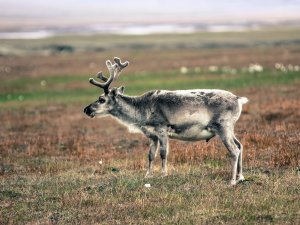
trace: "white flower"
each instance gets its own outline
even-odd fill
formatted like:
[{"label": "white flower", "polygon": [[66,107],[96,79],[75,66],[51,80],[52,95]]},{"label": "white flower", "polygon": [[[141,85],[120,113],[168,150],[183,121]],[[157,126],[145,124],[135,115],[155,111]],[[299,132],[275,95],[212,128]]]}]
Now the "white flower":
[{"label": "white flower", "polygon": [[149,188],[151,187],[151,184],[147,183],[144,185],[144,187]]},{"label": "white flower", "polygon": [[250,64],[248,68],[248,72],[251,73],[263,72],[263,66],[262,66],[259,64]]},{"label": "white flower", "polygon": [[280,68],[281,71],[285,73],[287,72],[287,69],[283,64]]},{"label": "white flower", "polygon": [[180,68],[180,72],[183,74],[189,73],[188,72],[188,68],[183,66],[183,67]]},{"label": "white flower", "polygon": [[212,66],[209,66],[208,70],[209,68],[209,72],[217,72],[218,70],[218,66],[210,65]]},{"label": "white flower", "polygon": [[250,64],[248,68],[248,72],[253,73],[255,72],[254,65],[255,64]]},{"label": "white flower", "polygon": [[298,72],[299,70],[300,72],[300,66],[296,65],[295,67],[294,65],[294,71]]},{"label": "white flower", "polygon": [[101,166],[103,163],[103,161],[101,160],[98,162]]},{"label": "white flower", "polygon": [[283,65],[284,64],[279,63],[275,63],[275,68],[279,70]]},{"label": "white flower", "polygon": [[43,79],[40,83],[41,86],[46,86],[47,82],[44,80]]},{"label": "white flower", "polygon": [[293,65],[289,64],[288,67],[289,72],[290,71],[294,71],[294,69]]},{"label": "white flower", "polygon": [[263,66],[262,66],[258,64],[256,64],[256,71],[259,72],[263,72]]},{"label": "white flower", "polygon": [[291,70],[295,68],[291,68],[292,66],[293,65],[289,65],[287,69],[282,63],[275,63],[275,67],[276,69],[285,73],[286,73],[288,69]]}]

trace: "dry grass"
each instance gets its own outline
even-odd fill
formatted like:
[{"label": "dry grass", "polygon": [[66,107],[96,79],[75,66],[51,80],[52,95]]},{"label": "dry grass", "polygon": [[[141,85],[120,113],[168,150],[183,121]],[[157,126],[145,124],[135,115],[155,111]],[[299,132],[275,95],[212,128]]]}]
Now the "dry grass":
[{"label": "dry grass", "polygon": [[[300,218],[300,140],[299,135],[300,125],[299,78],[286,85],[253,87],[233,91],[240,96],[246,96],[251,100],[245,107],[236,127],[236,134],[244,146],[244,170],[246,181],[232,188],[227,185],[230,173],[229,160],[225,148],[216,137],[208,143],[202,142],[191,143],[172,140],[169,158],[169,177],[160,178],[160,159],[156,158],[155,177],[150,179],[143,179],[147,162],[148,141],[144,136],[128,133],[126,128],[109,118],[91,119],[85,116],[82,111],[85,105],[77,103],[67,104],[52,103],[46,104],[38,99],[1,103],[0,112],[0,224],[259,224],[300,224]],[[90,53],[42,56],[0,56],[1,66],[0,77],[6,81],[12,78],[17,79],[21,77],[58,77],[62,74],[94,74],[96,69],[94,64],[116,55],[130,59],[135,63],[128,71],[150,71],[165,70],[177,69],[182,66],[192,67],[199,66],[207,67],[214,64],[241,68],[257,61],[270,69],[277,62],[296,64],[299,62],[299,47],[287,48],[264,48],[197,50],[167,51],[151,50],[146,54],[142,51],[124,51],[121,56],[115,52]],[[6,93],[12,90],[18,86],[9,86]],[[1,68],[10,67],[9,73]],[[71,90],[79,87],[75,86],[67,87]],[[150,188],[144,187],[146,183],[151,184]],[[232,79],[229,75],[223,79]]]},{"label": "dry grass", "polygon": [[[130,134],[125,127],[121,126],[110,118],[89,119],[82,112],[84,105],[56,105],[51,106],[24,108],[0,112],[2,120],[1,133],[1,151],[3,158],[13,155],[21,157],[27,156],[34,157],[46,156],[63,157],[73,157],[91,160],[95,158],[108,160],[115,157],[122,158],[131,154],[135,155],[147,146],[147,140],[142,135]],[[300,90],[295,85],[267,88],[268,94],[265,94],[266,88],[252,88],[243,92],[239,91],[239,95],[244,95],[250,97],[250,103],[245,105],[240,119],[236,127],[236,132],[245,149],[245,160],[249,166],[267,166],[271,168],[286,166],[295,167],[299,165],[299,137],[297,132],[300,128],[299,120],[300,116],[300,106],[299,102]],[[191,143],[176,141],[171,142],[172,153],[170,157],[171,162],[188,163],[200,163],[207,158],[223,160],[226,152],[217,137],[208,143],[202,142]],[[268,157],[263,160],[257,157]]]},{"label": "dry grass", "polygon": [[[156,177],[149,180],[143,179],[146,165],[147,140],[143,136],[130,134],[124,128],[109,118],[91,120],[81,113],[83,106],[55,105],[44,108],[29,108],[19,111],[1,112],[2,121],[0,150],[1,154],[1,190],[0,194],[1,206],[1,223],[7,224],[38,223],[60,223],[80,224],[84,223],[121,224],[192,223],[196,224],[227,223],[235,224],[244,223],[258,223],[297,224],[300,220],[299,207],[298,203],[300,191],[299,175],[300,155],[299,125],[300,107],[298,98],[300,94],[299,88],[295,85],[263,89],[251,89],[240,93],[249,97],[251,101],[245,108],[235,132],[245,146],[244,156],[246,181],[234,188],[228,188],[227,183],[229,175],[229,162],[225,149],[217,138],[208,142],[186,143],[172,140],[169,165],[170,169],[170,176],[166,178],[159,178],[159,166],[156,167]],[[145,188],[144,183],[150,183],[153,187]],[[104,164],[99,164],[100,159]]]},{"label": "dry grass", "polygon": [[259,63],[268,68],[272,68],[278,62],[286,65],[290,64],[297,65],[299,61],[300,46],[290,46],[289,47],[269,48],[245,48],[201,49],[193,49],[171,50],[165,51],[152,49],[146,50],[127,51],[121,50],[115,50],[97,53],[93,52],[55,55],[42,56],[38,55],[33,55],[29,57],[15,56],[0,57],[1,61],[0,72],[0,77],[4,79],[16,77],[28,76],[32,77],[53,76],[68,75],[72,76],[85,74],[92,75],[101,68],[105,68],[105,60],[111,59],[116,55],[125,59],[130,59],[131,65],[125,71],[129,74],[136,73],[140,74],[144,71],[159,72],[167,70],[178,69],[182,66],[191,67],[207,67],[211,65],[224,66],[230,66],[234,68],[239,68],[246,67],[251,63]]}]

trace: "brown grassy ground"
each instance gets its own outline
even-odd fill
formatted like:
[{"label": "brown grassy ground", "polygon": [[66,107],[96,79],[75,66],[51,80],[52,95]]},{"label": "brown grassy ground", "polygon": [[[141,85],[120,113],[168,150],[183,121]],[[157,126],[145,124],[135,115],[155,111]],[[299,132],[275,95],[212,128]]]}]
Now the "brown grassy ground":
[{"label": "brown grassy ground", "polygon": [[[71,104],[52,103],[47,106],[34,104],[18,106],[0,111],[1,124],[0,129],[0,224],[131,224],[270,224],[300,224],[300,197],[300,140],[299,136],[300,122],[299,80],[291,85],[253,87],[234,91],[237,95],[249,97],[250,101],[245,107],[236,127],[236,134],[244,146],[244,166],[246,181],[233,188],[227,186],[229,175],[229,161],[226,150],[217,137],[208,143],[202,142],[191,143],[176,141],[171,141],[169,160],[170,177],[160,178],[159,157],[156,161],[156,177],[144,180],[148,142],[142,135],[130,134],[127,129],[109,118],[93,119],[87,118],[82,111],[85,105],[77,103]],[[275,48],[271,49],[225,49],[199,52],[195,51],[170,52],[157,55],[155,51],[147,55],[141,53],[127,52],[125,58],[133,58],[136,66],[130,70],[156,71],[158,64],[167,69],[196,65],[207,66],[215,63],[241,67],[253,62],[260,62],[265,65],[273,66],[275,62],[294,63],[299,62],[299,53],[292,49]],[[1,58],[2,65],[10,66],[10,72],[2,72],[0,76],[6,80],[11,72],[14,76],[37,76],[82,73],[95,73],[93,62],[103,61],[104,55],[76,55],[69,55],[20,57],[12,56]],[[147,183],[151,184],[150,189],[143,186]]]},{"label": "brown grassy ground", "polygon": [[[237,223],[236,218],[247,223],[268,222],[295,224],[300,221],[299,206],[299,185],[300,145],[299,132],[300,106],[299,101],[300,89],[296,85],[271,88],[251,89],[239,93],[250,97],[250,103],[246,106],[236,129],[237,135],[244,145],[244,161],[245,175],[248,181],[230,190],[226,186],[229,175],[229,164],[226,150],[217,138],[209,142],[188,143],[171,140],[171,147],[169,165],[171,176],[164,181],[157,178],[143,181],[142,176],[145,172],[148,142],[143,136],[130,134],[126,129],[109,118],[97,119],[89,119],[82,114],[83,105],[55,105],[44,108],[32,108],[1,113],[2,122],[0,139],[1,161],[1,223],[53,223],[57,220],[63,223],[99,223],[108,224],[135,223],[155,224],[153,218],[158,218],[159,224],[167,221],[171,223]],[[149,183],[154,187],[148,190],[142,187],[144,183]],[[233,198],[244,199],[235,202]],[[155,175],[159,177],[159,170]],[[167,201],[163,205],[160,201]],[[148,210],[151,206],[154,211]],[[250,209],[255,206],[257,210]],[[104,164],[99,164],[100,159]],[[161,203],[163,208],[159,209]]]},{"label": "brown grassy ground", "polygon": [[[83,114],[82,110],[84,105],[57,105],[19,109],[1,112],[2,123],[1,130],[1,155],[12,163],[18,158],[29,157],[69,157],[91,161],[101,159],[107,162],[128,158],[128,166],[133,169],[138,168],[144,168],[147,140],[142,135],[129,133],[126,128],[120,125],[111,118],[90,119]],[[261,167],[270,169],[285,166],[295,167],[299,165],[299,149],[300,143],[299,134],[300,104],[299,99],[300,91],[297,85],[266,88],[253,88],[237,93],[249,97],[250,103],[244,106],[243,113],[236,127],[237,136],[242,140],[245,150],[245,163],[251,167]],[[202,142],[193,143],[176,141],[171,142],[170,162],[174,165],[178,162],[189,163],[200,163],[206,159],[212,159],[225,160],[226,152],[217,137],[208,143]]]},{"label": "brown grassy ground", "polygon": [[297,65],[299,62],[300,46],[287,46],[289,47],[268,48],[264,47],[258,48],[238,48],[198,49],[170,50],[166,51],[158,50],[139,50],[133,51],[115,50],[97,53],[93,52],[68,54],[54,54],[45,56],[37,55],[33,55],[29,57],[19,56],[0,56],[1,61],[0,72],[0,77],[6,79],[23,76],[35,76],[33,77],[50,76],[71,75],[93,74],[100,68],[105,68],[105,61],[112,58],[116,55],[125,59],[130,59],[131,66],[127,68],[127,73],[141,73],[144,71],[151,71],[151,72],[177,69],[182,66],[189,67],[206,67],[211,65],[224,66],[230,66],[234,68],[239,68],[246,67],[251,63],[259,63],[268,68],[273,68],[275,63],[279,63]]}]

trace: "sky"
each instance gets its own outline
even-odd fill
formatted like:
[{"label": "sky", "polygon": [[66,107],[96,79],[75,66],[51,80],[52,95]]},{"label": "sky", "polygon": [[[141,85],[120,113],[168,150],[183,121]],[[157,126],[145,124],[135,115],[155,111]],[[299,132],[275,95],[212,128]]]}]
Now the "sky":
[{"label": "sky", "polygon": [[279,21],[292,20],[300,20],[300,0],[210,0],[206,1],[202,0],[150,0],[146,1],[136,0],[115,0],[111,1],[95,0],[61,0],[57,1],[51,0],[38,1],[30,0],[0,0],[0,26],[20,26],[25,25],[29,26],[66,25],[76,25],[114,22],[115,23],[133,22],[134,23],[142,22],[155,23],[188,23],[192,22],[205,23],[239,22],[260,21],[275,23]]}]

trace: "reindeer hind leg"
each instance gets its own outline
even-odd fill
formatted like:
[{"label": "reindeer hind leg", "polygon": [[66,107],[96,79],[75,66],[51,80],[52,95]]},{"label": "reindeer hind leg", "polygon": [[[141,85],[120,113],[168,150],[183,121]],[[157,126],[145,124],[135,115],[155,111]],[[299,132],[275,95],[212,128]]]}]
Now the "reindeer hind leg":
[{"label": "reindeer hind leg", "polygon": [[235,145],[239,148],[240,152],[238,157],[237,172],[237,182],[243,181],[245,180],[243,175],[242,172],[242,158],[243,150],[243,146],[236,137],[234,137],[234,141]]},{"label": "reindeer hind leg", "polygon": [[238,162],[240,151],[234,140],[235,137],[234,136],[233,131],[234,130],[229,127],[220,127],[220,129],[218,129],[218,133],[223,143],[229,152],[230,156],[231,164],[231,176],[230,185],[234,185],[237,183],[236,178],[237,172]]}]

